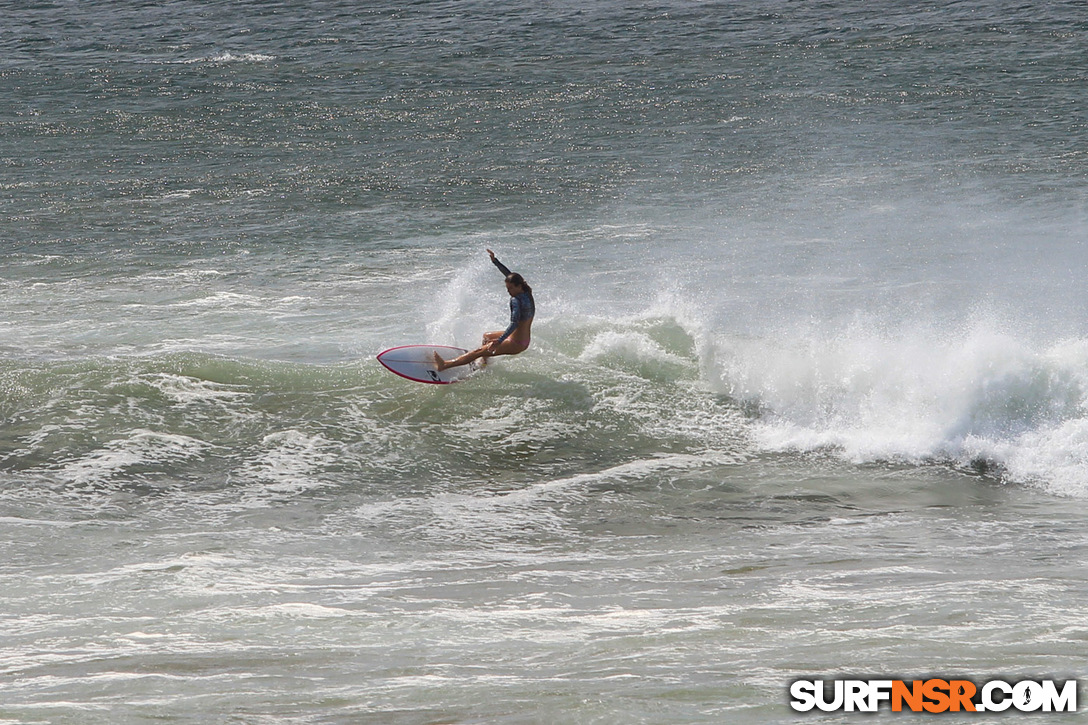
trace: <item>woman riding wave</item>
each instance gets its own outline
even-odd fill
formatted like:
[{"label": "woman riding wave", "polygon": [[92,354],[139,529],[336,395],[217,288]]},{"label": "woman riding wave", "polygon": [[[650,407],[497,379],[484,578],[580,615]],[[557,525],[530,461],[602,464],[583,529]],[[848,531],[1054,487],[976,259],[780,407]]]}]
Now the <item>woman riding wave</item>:
[{"label": "woman riding wave", "polygon": [[506,287],[511,298],[510,303],[511,316],[509,325],[505,330],[485,333],[480,347],[448,361],[442,359],[436,351],[434,355],[435,364],[439,371],[467,364],[479,358],[487,358],[500,355],[517,355],[529,347],[532,321],[535,315],[535,303],[532,290],[520,274],[513,273],[497,259],[493,251],[487,248],[492,263],[504,274]]}]

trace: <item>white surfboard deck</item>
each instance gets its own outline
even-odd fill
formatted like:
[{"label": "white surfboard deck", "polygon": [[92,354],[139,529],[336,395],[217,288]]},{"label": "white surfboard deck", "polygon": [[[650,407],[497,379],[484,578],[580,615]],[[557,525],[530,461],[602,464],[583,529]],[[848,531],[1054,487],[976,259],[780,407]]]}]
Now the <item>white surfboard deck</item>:
[{"label": "white surfboard deck", "polygon": [[438,371],[434,364],[433,355],[436,351],[443,359],[449,360],[464,354],[467,350],[451,346],[433,345],[408,345],[388,349],[378,354],[377,359],[386,369],[402,377],[417,382],[433,384],[447,384],[460,381],[472,374],[477,368],[476,363]]}]

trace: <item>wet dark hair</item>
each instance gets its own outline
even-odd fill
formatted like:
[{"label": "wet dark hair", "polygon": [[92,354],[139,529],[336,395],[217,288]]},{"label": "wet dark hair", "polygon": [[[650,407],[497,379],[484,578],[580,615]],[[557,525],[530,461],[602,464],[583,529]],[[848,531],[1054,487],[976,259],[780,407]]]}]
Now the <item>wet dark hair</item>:
[{"label": "wet dark hair", "polygon": [[506,276],[505,281],[522,288],[525,292],[529,294],[531,300],[533,297],[533,293],[531,288],[519,273],[512,273]]}]

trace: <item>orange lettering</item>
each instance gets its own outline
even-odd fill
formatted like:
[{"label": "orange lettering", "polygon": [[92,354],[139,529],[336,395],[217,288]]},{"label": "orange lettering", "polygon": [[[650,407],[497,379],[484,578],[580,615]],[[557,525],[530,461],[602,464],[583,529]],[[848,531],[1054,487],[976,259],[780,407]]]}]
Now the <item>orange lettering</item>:
[{"label": "orange lettering", "polygon": [[932,679],[923,682],[922,692],[924,697],[928,698],[930,701],[924,703],[924,708],[927,712],[938,713],[945,712],[949,707],[949,697],[945,694],[949,689],[949,682],[939,679]]},{"label": "orange lettering", "polygon": [[958,712],[962,706],[964,711],[973,712],[977,710],[971,700],[976,692],[976,687],[971,681],[965,680],[952,680],[949,684],[951,711]]},{"label": "orange lettering", "polygon": [[912,712],[920,712],[923,708],[922,687],[921,689],[922,681],[914,680],[909,690],[906,683],[900,680],[895,680],[892,685],[891,704],[892,711],[897,712],[902,711],[903,702],[905,701]]}]

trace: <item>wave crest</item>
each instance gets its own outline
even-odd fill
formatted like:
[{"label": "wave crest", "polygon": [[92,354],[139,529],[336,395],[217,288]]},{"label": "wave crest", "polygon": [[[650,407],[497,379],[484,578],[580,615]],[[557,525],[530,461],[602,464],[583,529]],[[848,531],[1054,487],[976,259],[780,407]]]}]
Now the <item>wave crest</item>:
[{"label": "wave crest", "polygon": [[1040,347],[1009,333],[979,328],[960,335],[915,334],[901,337],[855,330],[839,335],[775,342],[765,339],[735,341],[718,346],[711,369],[712,383],[724,387],[731,396],[753,403],[760,410],[755,439],[768,451],[832,450],[853,462],[891,461],[918,463],[940,460],[960,465],[1000,469],[1007,479],[1040,485],[1059,494],[1088,495],[1088,340],[1068,341]]}]

